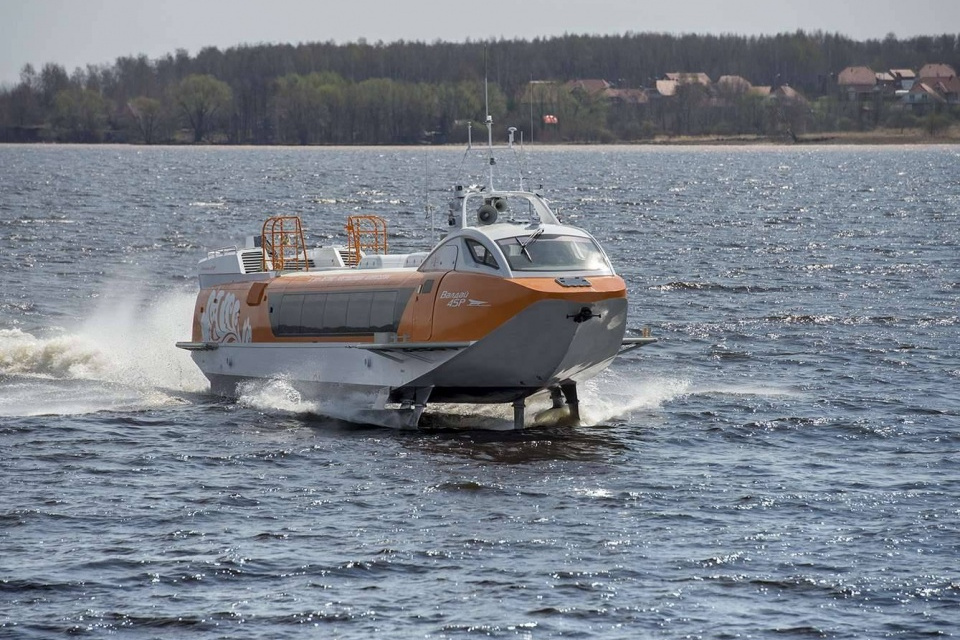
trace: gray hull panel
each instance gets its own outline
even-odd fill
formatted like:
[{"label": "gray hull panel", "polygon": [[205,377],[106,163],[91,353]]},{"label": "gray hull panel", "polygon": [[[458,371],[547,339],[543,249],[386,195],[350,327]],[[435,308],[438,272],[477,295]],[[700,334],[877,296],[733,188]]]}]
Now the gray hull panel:
[{"label": "gray hull panel", "polygon": [[584,380],[598,373],[610,364],[619,351],[626,325],[626,300],[621,298],[608,300],[590,305],[594,317],[578,322],[574,318],[584,305],[561,300],[546,300],[533,305],[516,316],[492,333],[433,370],[411,383],[410,387],[432,387],[431,401],[491,403],[507,402],[528,396],[539,390],[565,382]]}]

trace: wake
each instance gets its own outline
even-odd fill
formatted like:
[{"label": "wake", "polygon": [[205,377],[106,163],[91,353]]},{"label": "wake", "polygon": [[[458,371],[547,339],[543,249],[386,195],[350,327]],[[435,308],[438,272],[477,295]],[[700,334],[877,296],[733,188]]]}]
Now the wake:
[{"label": "wake", "polygon": [[185,352],[176,348],[173,343],[189,337],[195,296],[190,293],[172,293],[147,301],[143,295],[133,294],[123,298],[105,297],[92,315],[73,330],[61,331],[49,336],[39,336],[17,329],[0,329],[0,416],[67,415],[109,410],[134,410],[182,402],[177,393],[202,393],[208,389],[208,383]]},{"label": "wake", "polygon": [[[690,381],[679,379],[646,379],[628,378],[610,370],[580,386],[581,425],[588,426],[603,424],[628,417],[636,412],[655,411],[672,400],[689,393]],[[362,408],[369,404],[370,398],[335,397],[324,400],[307,400],[285,380],[279,378],[242,384],[238,390],[238,404],[262,412],[304,416],[319,416],[353,423],[391,426],[385,422],[379,424]],[[421,419],[421,427],[428,429],[474,429],[496,431],[508,431],[513,429],[512,405],[506,404],[458,404],[430,403]],[[551,407],[549,396],[543,392],[528,399],[526,410],[526,424],[530,427],[550,425],[550,421],[538,422],[537,416]]]}]

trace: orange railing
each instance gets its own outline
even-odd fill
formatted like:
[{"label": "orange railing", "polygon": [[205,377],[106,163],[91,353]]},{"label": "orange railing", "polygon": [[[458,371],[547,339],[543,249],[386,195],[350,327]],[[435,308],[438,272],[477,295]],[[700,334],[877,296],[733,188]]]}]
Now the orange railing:
[{"label": "orange railing", "polygon": [[266,220],[263,226],[261,238],[262,252],[262,269],[279,271],[290,270],[310,270],[306,256],[305,245],[300,217],[296,216],[275,216]]},{"label": "orange railing", "polygon": [[387,230],[385,218],[372,215],[355,215],[348,217],[346,228],[348,239],[349,259],[354,266],[366,251],[377,254],[387,254]]}]

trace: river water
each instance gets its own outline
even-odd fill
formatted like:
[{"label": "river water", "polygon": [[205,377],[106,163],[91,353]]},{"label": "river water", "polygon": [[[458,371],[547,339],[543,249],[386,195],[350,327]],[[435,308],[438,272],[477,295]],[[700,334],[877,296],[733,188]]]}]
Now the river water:
[{"label": "river water", "polygon": [[445,218],[447,186],[454,182],[462,151],[436,148],[296,149],[4,146],[0,156],[0,637],[419,638],[907,638],[956,635],[960,624],[960,155],[958,147],[538,148],[526,154],[527,185],[541,184],[564,218],[593,232],[629,284],[631,327],[649,326],[660,343],[625,355],[582,391],[584,426],[505,431],[511,408],[430,412],[421,431],[403,432],[349,423],[336,403],[306,404],[279,380],[262,384],[234,402],[211,397],[188,356],[172,344],[189,337],[197,259],[257,231],[268,214],[301,214],[312,244],[342,237],[345,216],[359,211],[388,217],[393,251],[417,250],[431,243],[430,207]]}]

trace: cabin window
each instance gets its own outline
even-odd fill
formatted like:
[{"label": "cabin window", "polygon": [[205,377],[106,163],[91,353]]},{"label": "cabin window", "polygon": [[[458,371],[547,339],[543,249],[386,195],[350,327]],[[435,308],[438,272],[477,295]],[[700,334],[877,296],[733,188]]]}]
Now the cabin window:
[{"label": "cabin window", "polygon": [[371,329],[376,332],[387,332],[393,330],[395,320],[397,317],[397,291],[383,291],[374,293],[371,302],[369,317],[369,324]]},{"label": "cabin window", "polygon": [[473,239],[466,239],[465,241],[470,255],[475,263],[496,269],[500,268],[494,256],[487,246]]},{"label": "cabin window", "polygon": [[274,336],[288,336],[358,335],[382,332],[396,332],[407,303],[413,292],[412,287],[398,290],[291,294],[274,294],[275,304],[271,308],[270,318]]},{"label": "cabin window", "polygon": [[327,331],[335,333],[345,332],[347,328],[347,316],[348,306],[351,294],[347,293],[331,293],[327,295],[327,299],[324,310],[323,323],[323,328]]},{"label": "cabin window", "polygon": [[450,242],[439,247],[427,257],[419,269],[421,271],[450,271],[456,268],[459,252],[455,243]]},{"label": "cabin window", "polygon": [[497,241],[507,259],[511,269],[515,271],[543,271],[547,272],[566,271],[587,271],[612,273],[612,268],[599,247],[591,238],[557,234],[534,234],[509,238]]},{"label": "cabin window", "polygon": [[303,304],[304,295],[286,295],[282,297],[279,310],[279,316],[277,325],[280,332],[287,333],[298,331],[301,321],[301,312]]},{"label": "cabin window", "polygon": [[320,294],[311,294],[304,296],[305,297],[300,320],[300,326],[303,333],[312,334],[322,333],[323,329],[323,322],[324,312],[327,294],[322,293]]},{"label": "cabin window", "polygon": [[361,292],[359,293],[350,294],[347,307],[346,326],[349,328],[364,327],[368,327],[370,323],[371,304],[374,296],[373,292]]}]

